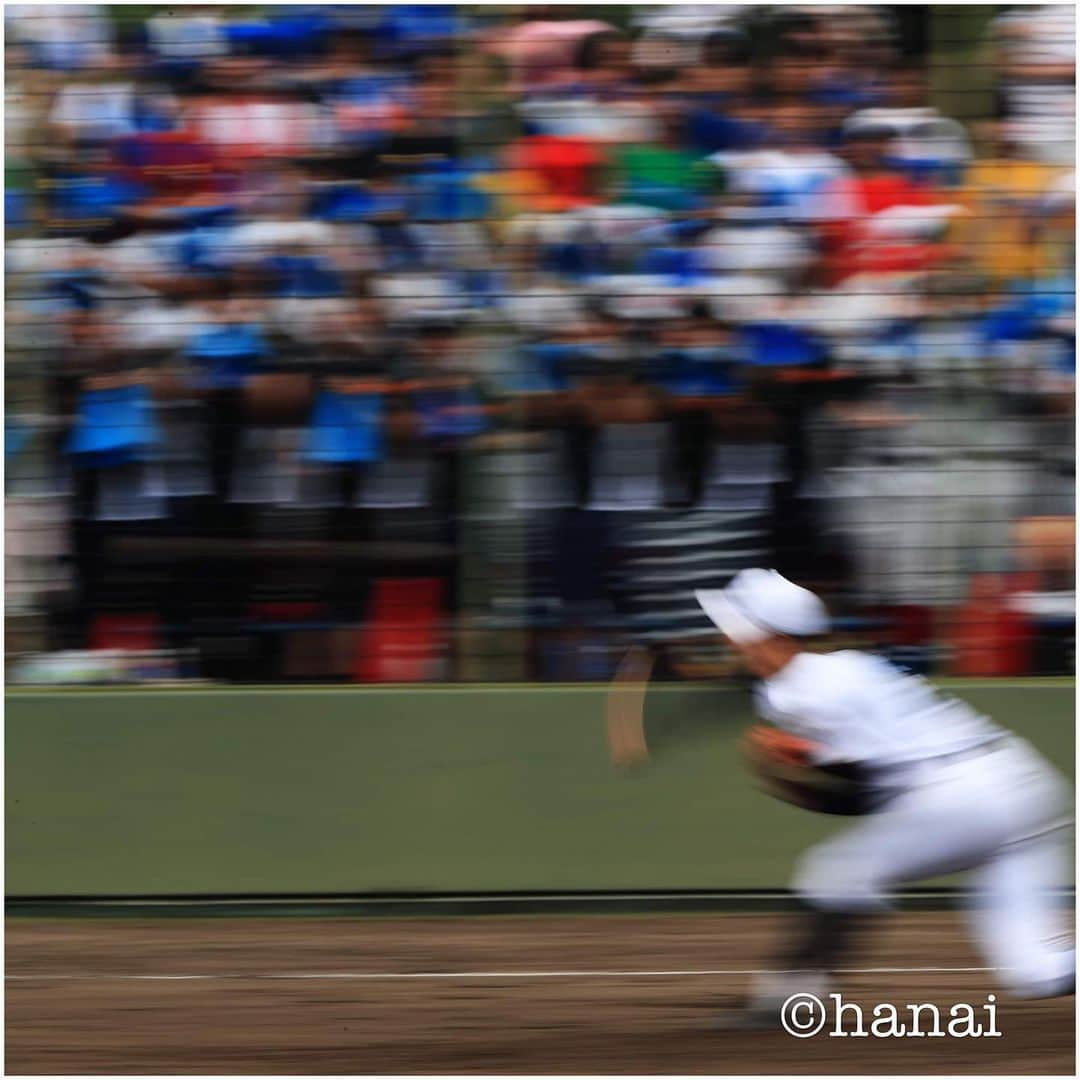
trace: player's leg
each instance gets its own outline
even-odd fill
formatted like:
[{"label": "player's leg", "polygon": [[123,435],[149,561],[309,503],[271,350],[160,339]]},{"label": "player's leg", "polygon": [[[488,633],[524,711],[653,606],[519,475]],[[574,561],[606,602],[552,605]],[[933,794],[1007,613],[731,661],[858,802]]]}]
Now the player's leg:
[{"label": "player's leg", "polygon": [[860,934],[872,924],[873,915],[889,908],[889,893],[896,885],[956,870],[969,869],[987,860],[1002,845],[1004,824],[992,814],[978,813],[986,797],[975,772],[970,778],[958,774],[951,783],[927,785],[900,796],[884,810],[867,817],[804,854],[792,883],[803,909],[796,924],[794,937],[775,959],[775,971],[754,978],[749,1011],[764,1021],[793,992],[821,993],[835,971],[847,962]]},{"label": "player's leg", "polygon": [[[860,926],[872,914],[888,907],[890,892],[895,886],[950,872],[983,868],[979,881],[990,903],[982,916],[980,940],[1015,957],[1028,947],[1022,923],[1029,918],[1044,927],[1046,895],[1032,884],[1047,876],[1048,848],[1038,846],[1022,859],[1012,846],[1020,838],[1039,834],[1055,821],[1063,804],[1061,783],[1044,761],[1021,741],[1013,738],[1003,750],[939,769],[932,778],[899,796],[883,809],[808,851],[800,862],[793,886],[804,907],[794,942],[776,959],[776,972],[755,979],[749,1012],[763,1020],[790,994],[802,991],[818,993],[849,956]],[[1068,955],[1047,961],[1051,976],[1072,961]]]},{"label": "player's leg", "polygon": [[859,935],[864,932],[875,913],[867,909],[822,908],[800,900],[800,909],[795,920],[794,933],[775,957],[773,970],[759,972],[753,977],[750,993],[742,1009],[750,1022],[741,1026],[774,1027],[778,1024],[781,1005],[793,993],[808,993],[820,997],[828,991],[834,973],[850,955]]},{"label": "player's leg", "polygon": [[1056,946],[1051,941],[1064,930],[1062,911],[1055,900],[1054,890],[1068,881],[1066,850],[1067,827],[1070,823],[1070,791],[1064,779],[1022,739],[1015,739],[994,760],[1011,779],[1006,787],[998,791],[997,806],[1008,820],[1009,834],[977,868],[973,879],[977,891],[971,917],[976,937],[990,964],[1002,969],[1002,980],[1016,996],[1035,997],[1072,992],[1075,976],[1075,949]]},{"label": "player's leg", "polygon": [[[885,809],[807,853],[796,876],[795,889],[812,910],[833,914],[833,931],[843,921],[886,906],[889,891],[897,885],[960,870],[975,870],[980,900],[976,922],[978,938],[994,966],[1012,969],[1016,974],[1007,982],[1021,993],[1061,992],[1074,973],[1074,954],[1052,950],[1047,941],[1056,928],[1049,887],[1059,882],[1062,811],[1067,805],[1066,788],[1055,772],[1020,739],[1011,739],[1001,749],[942,770],[935,780],[906,793]],[[852,934],[841,930],[839,946],[824,939],[815,956],[823,971],[851,941]],[[812,923],[804,923],[809,941],[817,934]]]},{"label": "player's leg", "polygon": [[794,879],[795,892],[810,906],[824,910],[874,911],[888,907],[889,892],[897,885],[979,865],[1000,847],[1009,834],[1007,821],[986,806],[989,791],[976,770],[970,769],[932,783],[927,783],[902,794],[879,811],[858,820],[855,825],[809,850],[801,860]]},{"label": "player's leg", "polygon": [[1000,970],[1001,980],[1015,997],[1048,997],[1073,992],[1075,984],[1075,948],[1053,943],[1066,929],[1065,909],[1055,900],[1055,891],[1066,879],[1062,829],[1054,829],[1029,840],[1005,846],[974,873],[976,895],[971,914],[976,938],[989,963]]}]

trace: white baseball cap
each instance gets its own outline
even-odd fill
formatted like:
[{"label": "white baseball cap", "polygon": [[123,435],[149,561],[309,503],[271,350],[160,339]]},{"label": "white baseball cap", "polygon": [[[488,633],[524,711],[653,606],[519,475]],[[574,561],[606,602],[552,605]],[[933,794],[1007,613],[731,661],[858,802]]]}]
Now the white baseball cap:
[{"label": "white baseball cap", "polygon": [[756,568],[739,571],[724,590],[695,590],[695,596],[704,611],[725,636],[738,643],[751,644],[775,635],[807,636],[825,633],[829,626],[828,614],[822,601],[812,592],[788,580],[775,570]]}]

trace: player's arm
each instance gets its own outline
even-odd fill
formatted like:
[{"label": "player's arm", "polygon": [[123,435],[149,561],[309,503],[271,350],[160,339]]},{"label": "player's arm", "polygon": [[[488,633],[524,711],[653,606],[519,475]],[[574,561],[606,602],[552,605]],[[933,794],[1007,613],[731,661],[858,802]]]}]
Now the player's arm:
[{"label": "player's arm", "polygon": [[607,743],[611,760],[617,768],[624,769],[642,765],[650,759],[645,736],[644,719],[645,699],[649,682],[657,660],[656,650],[640,644],[634,644],[620,663],[607,694],[605,713]]},{"label": "player's arm", "polygon": [[811,741],[759,722],[749,729],[743,741],[743,753],[749,769],[765,792],[781,800],[814,812],[849,816],[869,813],[880,803],[881,792],[870,769],[859,762],[817,761],[819,747]]},{"label": "player's arm", "polygon": [[856,686],[844,692],[828,696],[818,704],[802,703],[797,715],[779,712],[765,701],[757,703],[761,714],[775,725],[759,723],[750,728],[743,740],[744,756],[751,771],[769,794],[803,808],[829,814],[854,815],[868,813],[880,803],[881,791],[873,770],[864,763],[848,759],[843,752],[843,732],[867,721],[870,708]]}]

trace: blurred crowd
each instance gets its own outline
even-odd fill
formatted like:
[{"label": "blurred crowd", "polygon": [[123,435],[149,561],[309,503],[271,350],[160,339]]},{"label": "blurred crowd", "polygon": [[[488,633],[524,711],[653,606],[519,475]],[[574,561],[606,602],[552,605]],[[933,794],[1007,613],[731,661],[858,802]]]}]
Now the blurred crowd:
[{"label": "blurred crowd", "polygon": [[[694,673],[709,626],[691,597],[748,565],[773,565],[831,595],[841,630],[879,635],[919,664],[967,662],[970,671],[1063,670],[1072,659],[1036,657],[1034,624],[1071,618],[1072,587],[1074,322],[1074,32],[1070,6],[954,9],[955,26],[928,7],[706,5],[473,8],[434,5],[101,7],[6,6],[7,530],[9,611],[26,617],[26,648],[185,649],[203,673],[222,678],[604,678],[628,639],[670,648],[677,671]],[[956,118],[938,108],[966,84],[966,64],[993,75]]]}]

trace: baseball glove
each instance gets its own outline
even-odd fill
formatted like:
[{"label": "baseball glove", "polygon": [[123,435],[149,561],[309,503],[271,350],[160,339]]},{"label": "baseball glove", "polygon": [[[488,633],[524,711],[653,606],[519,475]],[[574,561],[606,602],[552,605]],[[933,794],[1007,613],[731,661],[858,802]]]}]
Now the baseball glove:
[{"label": "baseball glove", "polygon": [[861,768],[853,764],[817,765],[813,763],[814,743],[764,724],[757,724],[748,729],[743,739],[743,752],[749,768],[767,793],[781,800],[811,811],[848,816],[866,814],[877,805],[877,793]]}]

